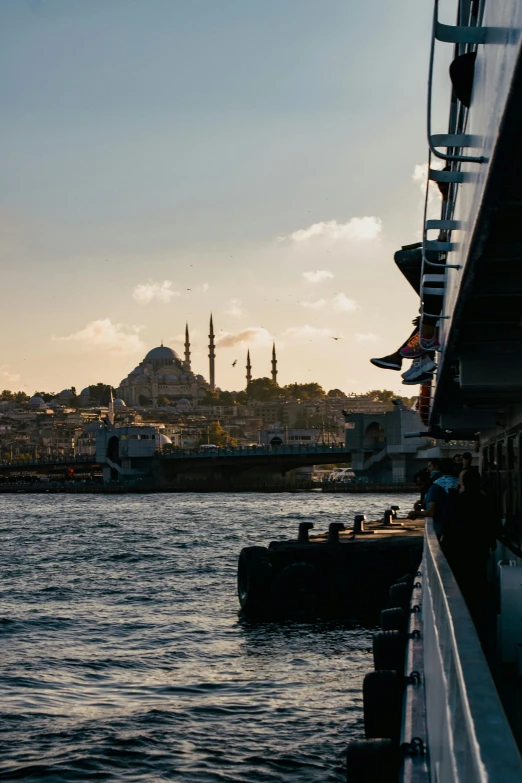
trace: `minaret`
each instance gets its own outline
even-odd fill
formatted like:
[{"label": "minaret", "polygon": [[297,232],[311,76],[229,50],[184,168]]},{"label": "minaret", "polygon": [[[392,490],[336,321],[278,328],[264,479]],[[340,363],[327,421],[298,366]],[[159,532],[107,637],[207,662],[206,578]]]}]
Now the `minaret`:
[{"label": "minaret", "polygon": [[252,368],[250,359],[250,355],[249,348],[247,354],[246,374],[247,388],[252,380],[252,376],[251,371]]},{"label": "minaret", "polygon": [[112,387],[110,387],[110,398],[108,408],[107,421],[112,425],[114,425],[115,420],[114,411],[114,403]]},{"label": "minaret", "polygon": [[276,356],[275,341],[273,344],[272,359],[271,363],[272,367],[272,380],[276,385],[277,383],[277,361]]},{"label": "minaret", "polygon": [[185,339],[185,345],[184,343],[185,351],[184,357],[185,359],[185,363],[190,370],[191,365],[190,356],[190,340],[189,336],[188,323],[186,324]]},{"label": "minaret", "polygon": [[215,389],[215,352],[214,335],[212,313],[210,317],[209,342],[209,378],[211,390],[214,391]]}]

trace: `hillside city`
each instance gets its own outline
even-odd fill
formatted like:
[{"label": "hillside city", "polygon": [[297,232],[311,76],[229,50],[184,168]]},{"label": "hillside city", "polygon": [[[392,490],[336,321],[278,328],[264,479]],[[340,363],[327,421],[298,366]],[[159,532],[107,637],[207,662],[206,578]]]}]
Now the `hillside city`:
[{"label": "hillside city", "polygon": [[[78,394],[74,386],[57,393],[37,392],[30,397],[24,392],[2,391],[0,395],[0,454],[3,461],[23,458],[48,457],[95,456],[96,433],[108,419],[110,405],[114,411],[114,421],[116,425],[144,424],[155,427],[157,449],[167,453],[173,449],[194,448],[204,444],[243,446],[258,443],[270,443],[270,436],[278,432],[285,443],[344,443],[345,425],[343,413],[382,413],[391,408],[391,400],[397,396],[392,391],[376,390],[361,395],[347,394],[338,389],[325,392],[318,383],[294,384],[280,387],[268,378],[257,378],[249,383],[245,392],[209,391],[197,403],[182,399],[176,402],[160,397],[155,404],[143,399],[139,405],[129,405],[117,397],[111,404],[112,387],[99,382]],[[411,399],[403,398],[403,402],[411,404]]]}]

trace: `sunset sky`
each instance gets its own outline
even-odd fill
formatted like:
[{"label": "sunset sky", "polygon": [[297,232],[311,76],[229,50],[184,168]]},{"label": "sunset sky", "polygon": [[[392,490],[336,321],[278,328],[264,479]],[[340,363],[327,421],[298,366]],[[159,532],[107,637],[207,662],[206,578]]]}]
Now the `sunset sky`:
[{"label": "sunset sky", "polygon": [[[208,378],[208,319],[212,310],[217,337],[216,382],[222,389],[244,389],[246,350],[250,348],[254,378],[269,374],[272,339],[276,339],[280,383],[316,381],[351,393],[386,387],[412,394],[398,374],[373,368],[368,358],[392,352],[409,333],[419,302],[393,263],[393,251],[420,238],[426,152],[425,107],[432,2],[421,0],[79,0],[0,0],[0,156],[2,187],[0,198],[2,309],[0,388],[54,391],[101,381],[116,386],[161,339],[180,353],[186,320],[191,330],[193,369]],[[439,133],[447,130],[447,57],[437,62],[434,127]],[[441,19],[453,23],[450,11]]]}]

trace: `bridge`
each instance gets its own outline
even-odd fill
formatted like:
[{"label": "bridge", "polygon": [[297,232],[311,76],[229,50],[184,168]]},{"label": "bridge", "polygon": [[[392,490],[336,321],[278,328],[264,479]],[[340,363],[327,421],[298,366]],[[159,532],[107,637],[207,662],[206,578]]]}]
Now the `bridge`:
[{"label": "bridge", "polygon": [[46,456],[0,461],[0,476],[8,479],[10,475],[38,476],[42,475],[67,474],[73,479],[74,474],[104,473],[104,479],[124,483],[134,483],[140,480],[163,487],[180,487],[203,483],[229,487],[264,484],[274,485],[287,483],[286,474],[299,467],[335,463],[348,463],[352,455],[343,444],[284,444],[279,446],[224,447],[209,451],[202,449],[178,449],[170,452],[156,451],[149,456],[141,456],[112,460],[107,456],[105,461],[92,456],[50,457]]}]

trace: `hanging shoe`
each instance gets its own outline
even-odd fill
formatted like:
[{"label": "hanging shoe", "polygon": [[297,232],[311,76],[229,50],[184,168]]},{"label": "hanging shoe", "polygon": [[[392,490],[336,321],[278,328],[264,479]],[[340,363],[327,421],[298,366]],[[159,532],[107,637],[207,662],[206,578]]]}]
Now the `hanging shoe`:
[{"label": "hanging shoe", "polygon": [[425,354],[420,359],[414,360],[409,370],[402,374],[403,381],[405,381],[417,383],[419,378],[435,369],[436,365],[432,354]]},{"label": "hanging shoe", "polygon": [[420,358],[425,351],[420,345],[420,338],[419,333],[417,330],[405,345],[399,349],[399,353],[403,358],[414,359]]},{"label": "hanging shoe", "polygon": [[402,380],[403,385],[416,385],[421,384],[428,383],[432,381],[433,375],[431,372],[426,372],[416,378],[408,380]]},{"label": "hanging shoe", "polygon": [[401,370],[402,366],[402,357],[398,351],[393,354],[380,358],[373,358],[369,360],[373,365],[382,369]]},{"label": "hanging shoe", "polygon": [[436,335],[434,335],[430,338],[420,337],[420,345],[423,350],[428,351],[435,351],[440,349],[440,344]]}]

